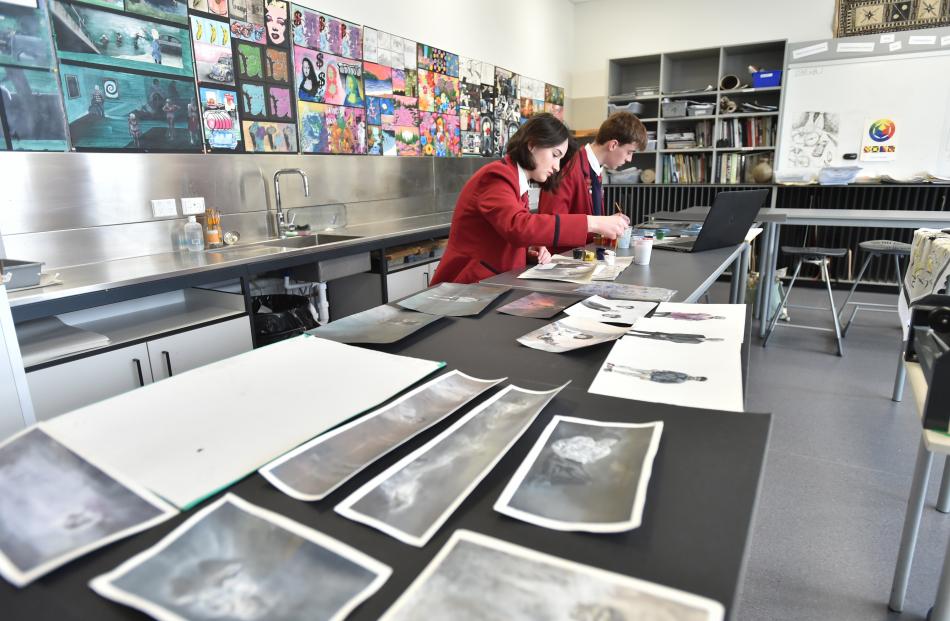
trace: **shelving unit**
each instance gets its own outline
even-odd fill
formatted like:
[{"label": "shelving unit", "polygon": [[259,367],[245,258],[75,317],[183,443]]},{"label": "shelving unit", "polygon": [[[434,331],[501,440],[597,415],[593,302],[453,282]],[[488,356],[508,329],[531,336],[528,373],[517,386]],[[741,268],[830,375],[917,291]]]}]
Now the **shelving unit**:
[{"label": "shelving unit", "polygon": [[[638,115],[649,131],[656,132],[657,148],[638,153],[627,166],[655,170],[657,185],[678,185],[679,171],[669,169],[671,161],[690,162],[695,166],[701,161],[707,183],[727,185],[731,182],[722,180],[727,163],[732,165],[731,183],[749,185],[753,183],[750,173],[752,167],[761,160],[774,161],[782,96],[782,86],[752,87],[748,66],[753,65],[764,71],[784,69],[786,41],[782,40],[702,49],[609,60],[608,102],[616,106],[638,101],[643,109]],[[731,119],[774,119],[769,128],[769,122],[755,123],[757,130],[765,134],[766,143],[754,146],[730,146],[724,139],[723,130],[727,128]],[[664,135],[671,132],[690,132],[700,122],[713,122],[712,144],[688,148],[667,148]],[[701,103],[715,103],[714,113],[698,116],[664,117],[661,104],[666,101],[681,101],[685,99]],[[740,108],[744,102],[777,107],[776,111],[721,112],[720,100],[726,96]],[[729,89],[718,88],[725,76],[736,76],[742,85],[747,82],[751,85]],[[657,95],[637,95],[637,90],[653,87],[659,90]],[[675,154],[687,154],[693,158],[669,158]],[[744,125],[740,130],[748,133],[749,128]]]}]

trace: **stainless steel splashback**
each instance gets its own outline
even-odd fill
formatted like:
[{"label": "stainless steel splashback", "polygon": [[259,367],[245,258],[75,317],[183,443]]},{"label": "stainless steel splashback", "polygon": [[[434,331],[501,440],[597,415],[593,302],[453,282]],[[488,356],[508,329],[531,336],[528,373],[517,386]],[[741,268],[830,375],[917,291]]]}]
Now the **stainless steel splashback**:
[{"label": "stainless steel splashback", "polygon": [[152,218],[150,199],[203,196],[207,205],[223,212],[223,228],[240,230],[243,239],[258,239],[268,235],[273,205],[273,173],[282,168],[302,168],[309,177],[310,197],[304,197],[301,180],[288,177],[281,182],[283,208],[343,204],[350,225],[451,210],[463,183],[491,158],[398,158],[363,156],[274,155],[100,154],[95,153],[0,153],[0,233],[7,256],[45,261],[49,268],[172,251],[174,234],[184,218]]}]

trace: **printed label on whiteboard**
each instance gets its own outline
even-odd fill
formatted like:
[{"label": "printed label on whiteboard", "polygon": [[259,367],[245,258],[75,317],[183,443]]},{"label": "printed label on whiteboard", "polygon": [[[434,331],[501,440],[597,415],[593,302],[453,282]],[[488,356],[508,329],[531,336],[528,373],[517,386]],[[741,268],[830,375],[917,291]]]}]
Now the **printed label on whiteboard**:
[{"label": "printed label on whiteboard", "polygon": [[792,52],[793,59],[798,59],[822,53],[828,51],[829,47],[828,41],[818,44],[798,49]]},{"label": "printed label on whiteboard", "polygon": [[908,42],[909,45],[932,45],[936,43],[936,36],[926,36],[919,35],[915,36],[910,36]]},{"label": "printed label on whiteboard", "polygon": [[862,146],[860,158],[863,161],[894,161],[897,157],[897,124],[893,118],[885,117],[866,120],[864,124],[864,134],[862,138]]},{"label": "printed label on whiteboard", "polygon": [[880,35],[880,43],[891,43],[895,41],[895,33],[888,33]]},{"label": "printed label on whiteboard", "polygon": [[941,37],[941,46],[950,46],[950,35],[946,35]]},{"label": "printed label on whiteboard", "polygon": [[892,43],[889,45],[889,50],[893,52],[893,51],[897,51],[901,49],[902,47],[902,43],[901,41],[897,41]]},{"label": "printed label on whiteboard", "polygon": [[871,42],[856,42],[838,43],[836,49],[837,52],[842,53],[856,53],[873,52],[875,48],[875,44],[872,40]]}]

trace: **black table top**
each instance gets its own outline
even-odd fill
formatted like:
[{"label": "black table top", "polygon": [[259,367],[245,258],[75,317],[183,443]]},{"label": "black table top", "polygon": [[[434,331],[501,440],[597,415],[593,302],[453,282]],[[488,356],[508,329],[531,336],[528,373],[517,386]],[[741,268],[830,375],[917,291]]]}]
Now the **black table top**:
[{"label": "black table top", "polygon": [[[478,317],[444,318],[394,345],[376,346],[381,351],[447,361],[447,366],[483,378],[509,377],[509,382],[528,389],[548,389],[571,379],[572,383],[558,395],[424,548],[410,547],[376,530],[336,515],[333,507],[381,471],[425,443],[494,392],[489,393],[374,464],[323,501],[307,504],[284,495],[255,473],[233,486],[228,491],[347,543],[393,568],[394,573],[380,591],[352,613],[349,619],[377,619],[408,586],[457,528],[466,528],[564,558],[699,594],[720,601],[731,614],[743,571],[771,421],[769,414],[719,412],[604,397],[585,392],[612,345],[603,344],[564,354],[542,352],[521,346],[514,340],[548,321],[500,314],[493,309],[529,292],[516,290],[503,295]],[[603,535],[561,532],[545,529],[498,514],[491,509],[506,484],[554,414],[628,423],[664,420],[664,428],[650,483],[641,527],[627,533]],[[206,504],[202,504],[164,524],[89,554],[20,590],[0,580],[0,606],[4,619],[143,619],[143,614],[99,597],[87,587],[88,581],[149,547]]]},{"label": "black table top", "polygon": [[[677,291],[671,302],[696,302],[702,295],[742,252],[744,243],[735,246],[693,253],[685,253],[653,248],[650,264],[643,266],[632,264],[624,270],[615,282],[619,283],[673,289]],[[524,271],[519,269],[506,272],[482,281],[485,284],[497,284],[535,291],[558,292],[572,292],[580,286],[572,283],[556,281],[525,279],[519,279],[518,275]],[[617,249],[618,256],[631,256],[634,250]]]}]

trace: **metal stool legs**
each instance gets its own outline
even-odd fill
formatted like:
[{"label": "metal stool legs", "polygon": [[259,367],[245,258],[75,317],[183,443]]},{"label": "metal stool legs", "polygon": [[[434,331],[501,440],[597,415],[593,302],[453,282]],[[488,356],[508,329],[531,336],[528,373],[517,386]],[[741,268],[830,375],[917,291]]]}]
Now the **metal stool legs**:
[{"label": "metal stool legs", "polygon": [[892,401],[901,402],[902,400],[905,382],[906,369],[904,365],[904,352],[906,348],[906,344],[902,341],[899,355],[897,372],[896,373],[892,396]]},{"label": "metal stool legs", "polygon": [[842,334],[840,325],[838,319],[838,313],[834,301],[827,261],[822,261],[821,266],[822,274],[826,283],[831,311],[834,322],[834,326],[836,338],[838,356],[843,356]]},{"label": "metal stool legs", "polygon": [[[871,260],[875,256],[869,253],[866,257],[859,271],[858,275],[843,304],[837,316],[837,317],[840,322],[840,315],[844,313]],[[848,329],[853,321],[856,314],[859,308],[860,307],[856,304],[846,325],[843,330],[843,334],[846,335]]]},{"label": "metal stool legs", "polygon": [[[803,261],[799,257],[791,281],[782,298],[779,306],[769,323],[762,346],[766,347],[778,320],[785,308],[791,291],[800,272]],[[764,308],[763,318],[768,318],[768,309]]]},{"label": "metal stool legs", "polygon": [[[827,259],[823,258],[819,261],[821,275],[826,284],[830,306],[826,309],[822,307],[816,308],[820,310],[830,310],[834,323],[834,332],[836,337],[837,355],[843,356],[842,334],[838,318],[838,311],[835,305],[830,279]],[[770,338],[783,311],[788,305],[788,299],[800,272],[804,259],[800,257],[797,261],[794,273],[788,287],[783,296],[779,308],[771,319],[765,334],[762,346],[766,347]],[[788,327],[810,328],[808,329],[830,331],[830,329],[812,326],[798,326],[792,325]]]}]

